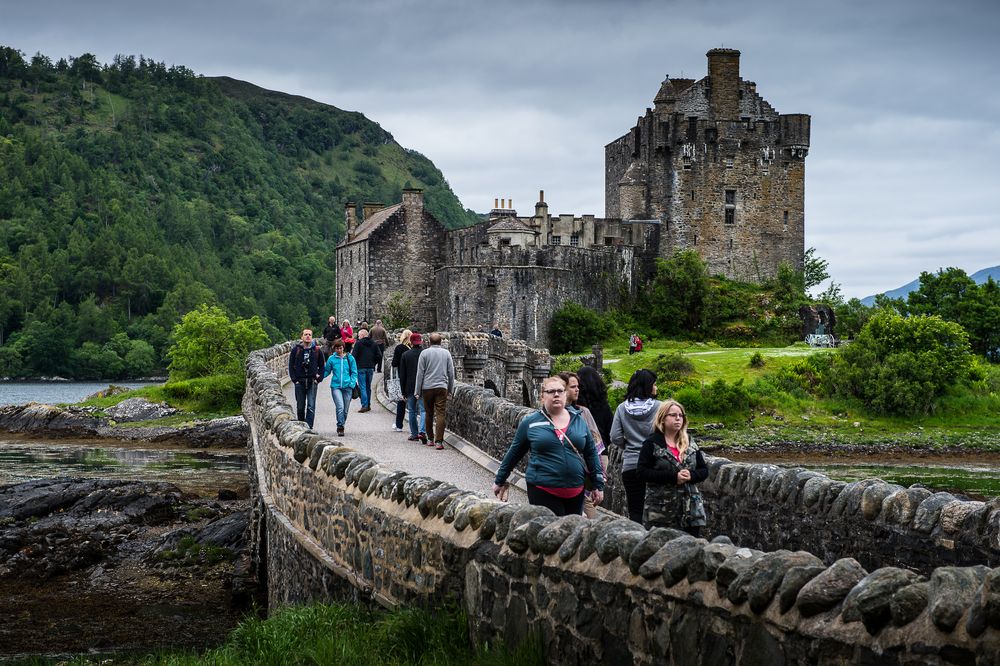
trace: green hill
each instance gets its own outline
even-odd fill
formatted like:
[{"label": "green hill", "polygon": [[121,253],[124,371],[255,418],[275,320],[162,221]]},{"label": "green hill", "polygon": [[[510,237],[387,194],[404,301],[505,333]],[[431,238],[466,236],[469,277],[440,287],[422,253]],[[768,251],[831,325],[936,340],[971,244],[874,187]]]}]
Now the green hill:
[{"label": "green hill", "polygon": [[425,157],[396,143],[390,134],[362,115],[227,78],[202,78],[187,68],[124,55],[103,66],[90,54],[55,62],[40,54],[29,59],[13,48],[0,47],[0,376],[62,375],[75,377],[140,375],[160,370],[170,330],[182,315],[202,302],[221,304],[234,318],[259,315],[272,339],[287,338],[305,323],[321,324],[334,306],[334,246],[342,235],[345,201],[398,201],[404,187],[423,187],[428,208],[450,228],[476,222],[476,216],[463,208],[437,168]]}]

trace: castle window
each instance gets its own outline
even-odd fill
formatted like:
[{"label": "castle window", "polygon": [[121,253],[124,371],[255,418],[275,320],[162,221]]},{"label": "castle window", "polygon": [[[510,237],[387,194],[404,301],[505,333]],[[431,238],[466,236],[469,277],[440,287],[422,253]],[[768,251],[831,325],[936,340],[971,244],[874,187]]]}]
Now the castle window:
[{"label": "castle window", "polygon": [[360,297],[362,293],[362,282],[359,278],[358,283],[358,293]]},{"label": "castle window", "polygon": [[698,117],[688,117],[687,137],[687,141],[692,142],[696,141],[697,137]]},{"label": "castle window", "polygon": [[349,283],[349,294],[352,299],[353,297],[353,282]]},{"label": "castle window", "polygon": [[551,240],[551,244],[554,245],[561,245],[561,236],[559,235],[553,235]]},{"label": "castle window", "polygon": [[687,170],[691,170],[692,168],[692,161],[690,157],[684,155],[683,160],[683,169]]},{"label": "castle window", "polygon": [[726,168],[733,168],[734,166],[734,158],[728,156],[725,160],[725,164]]},{"label": "castle window", "polygon": [[507,237],[502,237],[499,241],[499,245],[502,247],[509,247],[511,244],[511,238]]},{"label": "castle window", "polygon": [[570,237],[570,245],[573,247],[578,247],[579,245],[579,238],[577,234],[572,234]]},{"label": "castle window", "polygon": [[787,231],[788,229],[789,216],[789,212],[786,210],[783,214],[783,221],[784,231]]},{"label": "castle window", "polygon": [[735,206],[736,202],[736,190],[725,190],[725,204],[728,206]]},{"label": "castle window", "polygon": [[694,200],[695,198],[695,190],[692,189],[690,195],[691,193],[691,200]]},{"label": "castle window", "polygon": [[725,223],[728,225],[735,224],[735,208],[727,208],[725,211]]},{"label": "castle window", "polygon": [[614,238],[612,237],[604,237],[604,245],[609,246],[614,244]]}]

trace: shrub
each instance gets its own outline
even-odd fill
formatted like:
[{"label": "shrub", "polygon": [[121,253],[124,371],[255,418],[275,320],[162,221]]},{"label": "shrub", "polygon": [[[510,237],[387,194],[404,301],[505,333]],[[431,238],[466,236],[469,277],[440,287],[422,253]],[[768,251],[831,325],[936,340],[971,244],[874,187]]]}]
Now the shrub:
[{"label": "shrub", "polygon": [[677,352],[669,352],[656,355],[649,368],[656,374],[658,381],[663,382],[679,381],[693,373],[695,369],[691,360],[685,356]]},{"label": "shrub", "polygon": [[763,368],[766,363],[764,356],[759,351],[752,354],[749,360],[749,367],[754,368]]},{"label": "shrub", "polygon": [[220,307],[203,305],[186,314],[174,329],[172,334],[173,344],[167,354],[171,361],[169,367],[171,379],[185,379],[223,374],[243,374],[246,357],[249,352],[266,344],[268,339],[257,316],[243,320],[231,321]]},{"label": "shrub", "polygon": [[550,346],[552,353],[557,354],[576,353],[588,351],[588,347],[599,341],[602,333],[602,324],[600,316],[596,313],[574,302],[568,302],[555,312],[550,322]]},{"label": "shrub", "polygon": [[189,411],[204,412],[219,412],[234,413],[239,411],[245,386],[245,378],[241,375],[228,374],[185,380],[167,382],[163,388],[167,398],[184,404]]},{"label": "shrub", "polygon": [[757,400],[744,384],[742,379],[731,385],[722,379],[717,379],[713,382],[700,387],[688,386],[678,389],[673,398],[683,405],[688,413],[702,415],[728,415],[746,411],[757,405]]},{"label": "shrub", "polygon": [[967,375],[972,359],[967,335],[960,325],[945,321],[937,316],[916,316],[905,318],[890,310],[882,310],[871,317],[852,344],[839,350],[837,361],[827,379],[832,389],[840,394],[858,399],[871,411],[877,414],[904,415],[928,414],[934,410],[937,400]]}]

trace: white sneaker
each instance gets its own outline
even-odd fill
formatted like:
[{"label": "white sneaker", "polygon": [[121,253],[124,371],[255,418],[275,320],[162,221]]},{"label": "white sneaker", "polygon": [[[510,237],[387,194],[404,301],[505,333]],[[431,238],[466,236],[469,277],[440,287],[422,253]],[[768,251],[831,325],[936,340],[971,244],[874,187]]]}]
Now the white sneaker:
[{"label": "white sneaker", "polygon": [[404,428],[396,427],[394,424],[391,429],[395,432],[402,432]]}]

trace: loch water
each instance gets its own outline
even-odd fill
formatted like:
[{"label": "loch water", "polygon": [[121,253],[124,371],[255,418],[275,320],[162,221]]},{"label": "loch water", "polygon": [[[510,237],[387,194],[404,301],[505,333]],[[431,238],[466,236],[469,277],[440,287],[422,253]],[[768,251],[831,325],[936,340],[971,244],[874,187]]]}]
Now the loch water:
[{"label": "loch water", "polygon": [[[7,405],[17,405],[35,402],[50,404],[66,404],[80,402],[90,395],[109,387],[109,382],[49,381],[0,381],[0,406]],[[117,386],[122,386],[131,389],[154,385],[156,382],[127,381],[125,382],[112,382]]]}]

